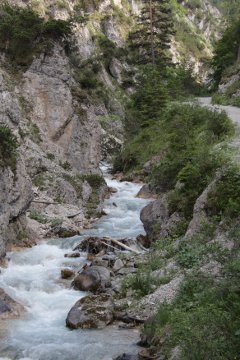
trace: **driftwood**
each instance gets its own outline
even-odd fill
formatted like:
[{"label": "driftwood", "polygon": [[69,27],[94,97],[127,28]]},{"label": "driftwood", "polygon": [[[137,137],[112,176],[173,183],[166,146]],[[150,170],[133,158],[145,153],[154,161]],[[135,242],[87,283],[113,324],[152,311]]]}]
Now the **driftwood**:
[{"label": "driftwood", "polygon": [[119,251],[119,249],[109,244],[108,244],[101,240],[101,242],[102,244],[115,250],[115,251]]},{"label": "driftwood", "polygon": [[103,238],[95,237],[89,237],[84,239],[81,243],[76,246],[75,246],[74,250],[80,250],[85,251],[93,255],[97,255],[101,250],[107,251],[109,247],[110,248],[114,249],[115,251],[126,250],[139,254],[140,252],[123,243],[127,239],[122,239],[122,241],[117,240],[107,237],[101,237]]},{"label": "driftwood", "polygon": [[129,251],[131,251],[137,254],[140,254],[140,252],[124,244],[117,240],[111,238],[107,239],[109,238],[106,238],[103,240],[112,242],[121,247]]}]

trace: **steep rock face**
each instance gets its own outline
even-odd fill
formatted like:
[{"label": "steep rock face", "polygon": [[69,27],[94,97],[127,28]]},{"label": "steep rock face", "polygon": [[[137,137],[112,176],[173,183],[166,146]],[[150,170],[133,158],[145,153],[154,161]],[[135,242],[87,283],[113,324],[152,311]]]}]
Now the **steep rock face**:
[{"label": "steep rock face", "polygon": [[51,55],[43,55],[34,61],[28,71],[24,74],[22,90],[22,94],[28,103],[32,105],[31,117],[32,123],[36,124],[40,131],[41,140],[40,145],[43,151],[60,154],[60,156],[65,157],[74,168],[84,173],[96,172],[101,158],[100,144],[101,128],[96,119],[93,107],[81,106],[74,98],[71,91],[71,87],[75,86],[71,71],[69,61],[60,45],[55,45]]},{"label": "steep rock face", "polygon": [[213,6],[209,0],[200,0],[197,2],[190,0],[180,0],[174,3],[174,12],[176,33],[173,38],[171,49],[173,57],[173,62],[178,63],[184,63],[190,65],[195,74],[200,78],[198,79],[205,81],[209,71],[209,68],[206,64],[206,60],[212,57],[213,47],[216,41],[219,37],[224,27],[224,20],[222,15],[216,6]]},{"label": "steep rock face", "polygon": [[8,231],[8,226],[19,217],[26,212],[33,198],[33,194],[30,180],[27,174],[25,166],[20,154],[17,164],[17,169],[13,172],[10,168],[6,168],[0,169],[0,186],[1,190],[0,195],[0,201],[1,205],[0,210],[0,227],[1,231],[0,236],[0,258],[5,252],[5,244],[4,239],[8,238],[9,241],[15,241],[14,236],[19,237],[19,240],[24,240],[20,237],[27,237],[27,234],[21,233],[20,226],[16,234],[11,235]]},{"label": "steep rock face", "polygon": [[[69,226],[77,233],[88,217],[101,211],[101,202],[104,196],[104,183],[90,185],[88,181],[90,174],[97,174],[97,182],[101,175],[99,164],[101,157],[101,151],[100,144],[102,133],[101,127],[96,119],[96,110],[93,104],[81,104],[74,96],[72,88],[76,86],[68,58],[60,44],[55,44],[51,54],[43,54],[34,60],[28,71],[16,75],[10,72],[3,57],[0,67],[0,117],[1,123],[7,125],[17,137],[19,143],[16,169],[12,170],[8,167],[1,168],[0,175],[1,202],[0,217],[1,234],[0,243],[0,256],[4,255],[8,244],[15,243],[19,244],[30,238],[33,229],[37,238],[47,235],[50,228],[44,225],[47,231],[43,231],[31,221],[26,221],[26,212],[30,207],[34,214],[44,214],[45,218],[41,222],[61,222],[67,230]],[[67,217],[73,214],[80,214],[71,221]],[[34,192],[37,197],[36,203],[32,203]]]}]

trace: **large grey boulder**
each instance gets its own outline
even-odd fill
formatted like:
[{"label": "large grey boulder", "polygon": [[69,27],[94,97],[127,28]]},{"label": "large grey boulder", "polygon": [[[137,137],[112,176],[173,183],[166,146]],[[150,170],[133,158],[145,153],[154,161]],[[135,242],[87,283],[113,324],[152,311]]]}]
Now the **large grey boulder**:
[{"label": "large grey boulder", "polygon": [[112,322],[113,318],[114,304],[110,295],[106,294],[99,295],[92,295],[81,299],[72,307],[67,316],[66,322],[66,326],[72,329],[82,328],[87,329],[95,328],[99,329],[103,328]]},{"label": "large grey boulder", "polygon": [[91,266],[84,268],[82,272],[75,277],[72,283],[72,286],[77,290],[86,291],[90,291],[95,292],[99,290],[109,286],[110,284],[110,271],[106,268],[102,266]]},{"label": "large grey boulder", "polygon": [[142,209],[140,216],[140,218],[144,226],[144,228],[149,238],[152,238],[154,234],[154,228],[157,226],[160,232],[161,227],[164,222],[169,218],[169,216],[166,197],[164,196],[159,199],[151,203]]},{"label": "large grey boulder", "polygon": [[20,304],[14,300],[7,294],[5,292],[3,289],[0,289],[0,320],[8,320],[18,318],[24,311],[24,307]]}]

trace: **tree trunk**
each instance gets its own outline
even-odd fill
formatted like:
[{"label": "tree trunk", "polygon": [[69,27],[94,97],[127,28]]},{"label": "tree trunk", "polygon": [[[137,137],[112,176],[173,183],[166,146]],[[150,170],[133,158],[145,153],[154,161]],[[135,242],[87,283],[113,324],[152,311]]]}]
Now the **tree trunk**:
[{"label": "tree trunk", "polygon": [[155,65],[155,61],[154,46],[154,42],[153,25],[153,15],[152,0],[149,0],[149,11],[150,23],[151,39],[151,49],[152,63],[153,67]]},{"label": "tree trunk", "polygon": [[240,62],[240,45],[239,43],[238,51],[237,62]]}]

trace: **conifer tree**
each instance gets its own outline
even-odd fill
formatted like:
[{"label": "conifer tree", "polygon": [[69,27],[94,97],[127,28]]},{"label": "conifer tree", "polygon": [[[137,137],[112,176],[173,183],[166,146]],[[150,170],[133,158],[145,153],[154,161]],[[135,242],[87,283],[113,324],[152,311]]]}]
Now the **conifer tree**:
[{"label": "conifer tree", "polygon": [[172,10],[171,12],[170,0],[143,0],[143,7],[137,22],[137,26],[135,31],[130,36],[131,47],[137,51],[138,61],[139,63],[146,64],[150,63],[153,65],[160,64],[164,66],[170,62],[170,57],[168,53],[170,46],[171,36],[174,32],[173,27]]}]

